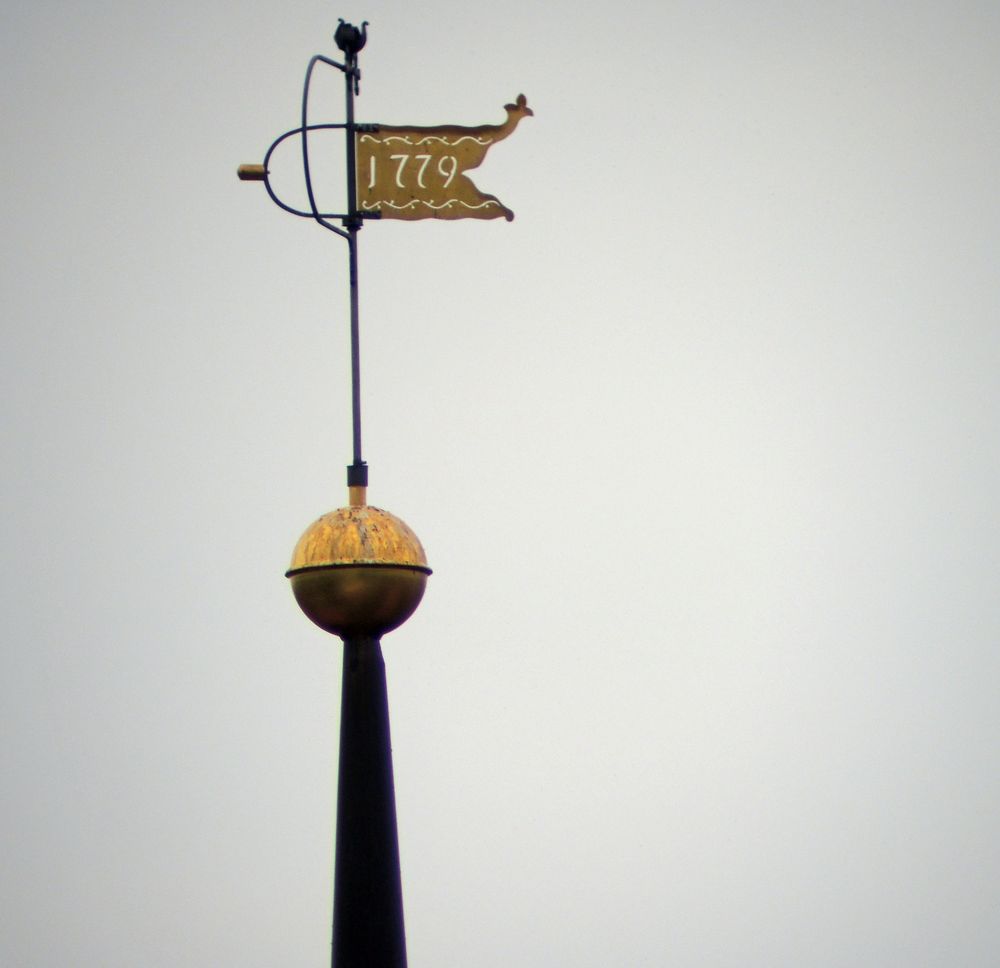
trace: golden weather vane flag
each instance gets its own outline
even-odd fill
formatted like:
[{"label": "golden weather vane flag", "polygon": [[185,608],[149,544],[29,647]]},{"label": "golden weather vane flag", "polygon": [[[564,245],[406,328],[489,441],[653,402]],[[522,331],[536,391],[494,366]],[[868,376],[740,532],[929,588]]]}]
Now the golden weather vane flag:
[{"label": "golden weather vane flag", "polygon": [[413,126],[367,125],[355,133],[357,165],[356,209],[363,214],[378,214],[381,219],[418,220],[422,219],[505,218],[510,222],[514,215],[495,196],[481,192],[465,173],[480,166],[491,146],[511,135],[522,118],[534,115],[522,93],[514,104],[506,104],[507,119],[501,124],[471,127],[452,125],[432,127]]}]

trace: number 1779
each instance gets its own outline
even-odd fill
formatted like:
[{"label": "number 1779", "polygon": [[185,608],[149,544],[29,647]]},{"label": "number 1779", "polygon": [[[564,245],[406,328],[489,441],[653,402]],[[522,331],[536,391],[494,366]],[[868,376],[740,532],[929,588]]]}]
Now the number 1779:
[{"label": "number 1779", "polygon": [[[396,163],[395,180],[396,187],[403,189],[407,187],[404,181],[404,173],[416,171],[416,183],[418,188],[427,188],[424,178],[433,156],[429,154],[394,154],[389,156],[389,160]],[[444,179],[443,187],[447,188],[455,177],[458,165],[456,156],[444,155],[438,158],[435,168],[438,175]],[[372,156],[369,160],[369,190],[375,187],[377,179],[376,157]],[[407,168],[412,160],[414,165]]]}]

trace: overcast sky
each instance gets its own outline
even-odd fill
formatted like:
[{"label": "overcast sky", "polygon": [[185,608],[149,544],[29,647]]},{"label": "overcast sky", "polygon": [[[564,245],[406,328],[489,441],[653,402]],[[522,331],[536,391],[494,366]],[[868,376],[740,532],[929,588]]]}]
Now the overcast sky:
[{"label": "overcast sky", "polygon": [[[434,573],[419,612],[385,639],[410,968],[994,966],[1000,945],[1000,595],[1000,191],[1000,8],[991,2],[623,2],[605,10],[573,2],[267,3],[250,0],[6,3],[0,33],[5,155],[0,258],[4,544],[0,752],[0,963],[7,968],[320,968],[328,963],[341,646],[299,614],[283,574],[298,536],[317,515],[345,503],[344,468],[351,458],[345,245],[331,234],[283,212],[234,172],[298,122],[302,75],[312,53],[333,54],[336,17],[371,21],[357,119],[399,124],[496,123],[519,92],[535,111],[473,177],[517,214],[515,221],[368,224],[360,235],[363,401],[371,502],[402,516],[422,538]],[[340,75],[318,80],[313,120],[343,120]],[[295,150],[274,160],[289,196],[301,191]],[[341,190],[337,163],[329,164],[329,198]]]}]

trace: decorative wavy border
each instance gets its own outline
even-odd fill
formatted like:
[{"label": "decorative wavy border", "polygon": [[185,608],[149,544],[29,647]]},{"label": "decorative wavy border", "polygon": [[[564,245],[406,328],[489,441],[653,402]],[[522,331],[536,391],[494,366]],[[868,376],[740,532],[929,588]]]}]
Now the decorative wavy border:
[{"label": "decorative wavy border", "polygon": [[383,138],[377,137],[370,134],[362,134],[361,141],[371,141],[377,143],[388,143],[392,141],[400,141],[410,146],[418,146],[435,141],[447,146],[452,147],[459,145],[463,140],[470,140],[481,146],[488,146],[494,142],[494,138],[480,138],[469,135],[463,135],[456,139],[450,140],[446,137],[435,135],[427,135],[415,142],[411,140],[409,136],[397,135],[389,135]]},{"label": "decorative wavy border", "polygon": [[477,205],[470,204],[458,199],[451,199],[441,204],[417,199],[413,199],[407,203],[401,205],[388,201],[369,203],[362,200],[362,208],[367,211],[377,210],[384,205],[390,208],[401,211],[417,205],[425,205],[436,211],[442,210],[456,204],[471,210],[481,209],[490,206],[502,207],[497,200],[487,200]]}]

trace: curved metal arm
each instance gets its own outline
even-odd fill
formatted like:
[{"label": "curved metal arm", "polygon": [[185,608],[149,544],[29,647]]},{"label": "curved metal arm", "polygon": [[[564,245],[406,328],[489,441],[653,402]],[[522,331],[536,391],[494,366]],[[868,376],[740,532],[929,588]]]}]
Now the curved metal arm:
[{"label": "curved metal arm", "polygon": [[[324,212],[317,212],[315,207],[310,211],[305,211],[294,208],[281,200],[271,186],[269,162],[273,153],[278,146],[286,140],[301,133],[304,137],[308,131],[335,129],[346,129],[346,123],[326,123],[306,126],[306,129],[296,128],[284,133],[273,142],[266,152],[263,164],[264,174],[262,180],[269,195],[273,202],[287,212],[300,217],[319,219],[346,217],[346,213]],[[343,236],[347,236],[345,232],[333,226],[326,226]]]},{"label": "curved metal arm", "polygon": [[[262,181],[269,196],[276,205],[285,211],[299,217],[313,219],[318,215],[323,218],[349,218],[351,213],[341,212],[322,212],[306,211],[295,208],[282,200],[273,188],[270,181],[270,160],[277,147],[288,139],[302,133],[302,128],[296,128],[288,131],[277,138],[267,150],[262,164],[247,164],[239,166],[238,173],[241,180]],[[343,123],[325,123],[309,125],[306,131],[343,129],[348,126]],[[371,212],[356,212],[357,217],[367,220],[379,220],[382,213],[376,210]],[[367,128],[377,128],[377,125],[368,125]],[[339,234],[346,234],[336,229]],[[365,127],[358,124],[358,128]]]},{"label": "curved metal arm", "polygon": [[[312,216],[317,223],[345,239],[349,239],[349,233],[333,225],[326,220],[326,214],[318,211],[312,185],[308,143],[308,131],[312,129],[308,124],[308,102],[312,73],[316,64],[320,62],[336,68],[346,73],[346,66],[320,55],[313,55],[307,68],[303,90],[300,133],[302,137],[302,146],[304,177]],[[329,127],[347,127],[347,125],[332,125]],[[353,132],[347,131],[348,137],[353,136]],[[268,188],[273,200],[278,201]],[[294,211],[282,205],[287,211]]]}]

